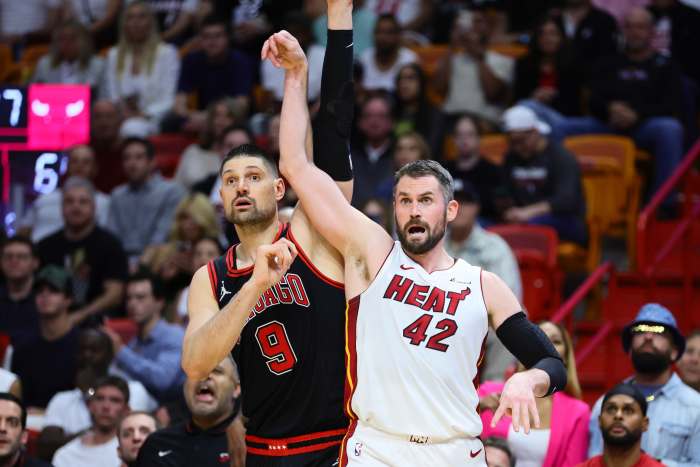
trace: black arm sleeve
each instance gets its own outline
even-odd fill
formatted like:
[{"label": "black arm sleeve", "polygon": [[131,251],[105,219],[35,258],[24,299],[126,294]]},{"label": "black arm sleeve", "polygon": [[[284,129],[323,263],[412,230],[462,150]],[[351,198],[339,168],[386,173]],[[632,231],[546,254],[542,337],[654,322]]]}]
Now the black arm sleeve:
[{"label": "black arm sleeve", "polygon": [[335,181],[348,181],[353,178],[350,157],[349,139],[352,125],[354,102],[354,92],[352,79],[353,61],[353,30],[328,30],[328,37],[322,73],[320,100],[320,107],[313,124],[314,163],[322,170],[329,174]]},{"label": "black arm sleeve", "polygon": [[561,358],[551,342],[540,328],[529,321],[524,312],[518,312],[505,320],[496,331],[498,337],[508,350],[527,368],[538,368],[546,372],[550,378],[550,386],[546,395],[550,395],[565,388],[567,383],[567,373]]}]

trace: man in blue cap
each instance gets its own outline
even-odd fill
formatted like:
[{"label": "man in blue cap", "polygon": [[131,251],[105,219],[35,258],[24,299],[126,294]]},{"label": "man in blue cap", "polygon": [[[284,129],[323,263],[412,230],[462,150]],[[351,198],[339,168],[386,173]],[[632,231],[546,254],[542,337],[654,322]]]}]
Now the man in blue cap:
[{"label": "man in blue cap", "polygon": [[[678,329],[674,315],[666,308],[653,302],[642,306],[635,320],[622,330],[622,342],[624,350],[630,357],[636,373],[625,381],[635,386],[646,398],[648,406],[649,427],[642,437],[641,447],[649,455],[660,460],[669,467],[700,465],[700,395],[682,381],[672,368],[672,364],[680,358],[685,348],[685,339]],[[603,445],[601,431],[598,422],[602,402],[601,398],[595,404],[591,415],[589,427],[590,434],[589,457],[601,454]]]}]

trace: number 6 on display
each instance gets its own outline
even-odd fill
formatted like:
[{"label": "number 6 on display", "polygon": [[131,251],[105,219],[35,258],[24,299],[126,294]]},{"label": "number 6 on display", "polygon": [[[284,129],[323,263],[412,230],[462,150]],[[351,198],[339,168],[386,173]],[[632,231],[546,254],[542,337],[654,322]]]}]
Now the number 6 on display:
[{"label": "number 6 on display", "polygon": [[281,375],[292,370],[297,361],[297,358],[289,341],[286,330],[283,324],[277,321],[273,321],[257,328],[255,336],[264,357],[267,358],[266,364],[271,372],[277,375]]}]

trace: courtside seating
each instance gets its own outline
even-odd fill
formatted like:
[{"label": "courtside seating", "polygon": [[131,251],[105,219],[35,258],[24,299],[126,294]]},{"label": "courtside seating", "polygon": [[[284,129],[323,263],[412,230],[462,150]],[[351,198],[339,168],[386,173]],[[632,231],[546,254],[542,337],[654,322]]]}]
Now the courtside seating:
[{"label": "courtside seating", "polygon": [[176,133],[171,134],[160,134],[150,137],[150,141],[154,144],[156,156],[156,165],[164,177],[170,178],[174,175],[180,160],[181,155],[186,148],[195,141],[192,137]]},{"label": "courtside seating", "polygon": [[124,343],[128,343],[132,338],[136,336],[138,332],[138,328],[135,322],[128,318],[116,318],[112,319],[105,319],[105,326],[119,335]]},{"label": "courtside seating", "polygon": [[531,320],[535,321],[550,318],[560,304],[561,298],[560,291],[561,277],[557,265],[557,253],[558,237],[556,231],[552,228],[544,226],[524,225],[499,225],[490,227],[488,230],[499,235],[509,244],[517,259],[521,276],[523,292],[523,302]]},{"label": "courtside seating", "polygon": [[636,151],[633,141],[627,137],[611,135],[586,135],[566,138],[563,145],[575,155],[581,168],[584,193],[587,205],[587,221],[589,232],[589,243],[587,251],[576,245],[563,244],[560,250],[562,263],[569,265],[583,263],[585,270],[591,271],[599,264],[601,257],[601,241],[603,236],[626,238],[628,255],[631,261],[635,252],[635,231],[639,205],[640,180],[635,171],[635,157]]}]

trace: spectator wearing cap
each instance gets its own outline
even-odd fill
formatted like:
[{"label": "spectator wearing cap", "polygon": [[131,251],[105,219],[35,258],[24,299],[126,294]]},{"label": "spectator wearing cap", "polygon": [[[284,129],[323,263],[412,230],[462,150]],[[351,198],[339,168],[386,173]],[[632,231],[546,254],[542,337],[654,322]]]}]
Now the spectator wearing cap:
[{"label": "spectator wearing cap", "polygon": [[[647,415],[648,404],[646,399],[636,386],[628,383],[623,383],[618,385],[603,396],[602,403],[602,409],[597,421],[604,441],[603,453],[590,459],[586,462],[579,464],[578,467],[611,467],[616,466],[655,467],[664,465],[641,450],[641,441],[643,433],[647,432],[649,428],[649,419]],[[592,417],[591,423],[595,422]]]},{"label": "spectator wearing cap", "polygon": [[679,374],[683,382],[700,393],[700,329],[696,329],[687,336],[686,343],[686,348],[681,358],[677,364]]},{"label": "spectator wearing cap", "polygon": [[24,338],[15,348],[12,359],[12,371],[18,375],[23,383],[23,395],[25,404],[29,407],[45,408],[51,397],[58,392],[71,389],[74,383],[76,371],[76,360],[79,332],[73,325],[68,313],[68,309],[72,301],[72,287],[70,278],[66,270],[54,265],[50,265],[43,268],[38,274],[35,282],[36,294],[35,300],[39,318],[38,328],[33,336]]},{"label": "spectator wearing cap", "polygon": [[515,467],[516,460],[509,447],[507,440],[504,438],[496,436],[492,436],[483,440],[487,467]]},{"label": "spectator wearing cap", "polygon": [[504,113],[503,121],[510,143],[508,152],[505,159],[504,174],[508,192],[508,199],[504,201],[503,220],[509,223],[522,223],[551,226],[555,229],[561,239],[582,244],[586,243],[585,208],[580,169],[574,155],[547,137],[550,131],[550,126],[539,120],[533,110],[523,106],[514,106]]},{"label": "spectator wearing cap", "polygon": [[20,399],[14,395],[6,392],[0,392],[0,436],[4,441],[0,446],[0,460],[3,466],[12,467],[51,467],[51,465],[28,456],[24,448],[28,438],[28,433],[26,428],[27,414],[26,408]]},{"label": "spectator wearing cap", "polygon": [[34,275],[39,266],[38,254],[33,243],[27,238],[16,236],[5,241],[0,252],[0,269],[6,282],[0,288],[0,330],[8,335],[13,344],[24,335],[33,335],[37,326],[38,318],[35,304],[34,287]]},{"label": "spectator wearing cap", "polygon": [[473,117],[468,115],[461,115],[456,119],[453,130],[452,135],[457,153],[455,161],[446,162],[446,166],[455,179],[460,179],[471,183],[479,196],[480,204],[479,216],[491,222],[495,220],[497,215],[496,208],[496,200],[503,197],[505,188],[502,171],[500,167],[488,160],[480,154],[480,137],[477,120]]},{"label": "spectator wearing cap", "polygon": [[[670,467],[683,466],[697,466],[700,462],[700,394],[685,384],[672,369],[672,364],[678,360],[684,352],[686,344],[685,339],[678,329],[674,316],[667,308],[655,303],[650,303],[643,306],[634,320],[622,330],[622,347],[629,356],[635,371],[634,375],[624,381],[635,387],[642,393],[649,405],[648,410],[649,423],[648,430],[642,435],[641,446],[644,451]],[[602,402],[600,398],[594,406],[589,427],[590,434],[589,457],[601,454],[603,450],[603,441],[597,420],[601,413]]]},{"label": "spectator wearing cap", "polygon": [[52,462],[55,467],[121,467],[121,462],[118,453],[117,429],[120,421],[129,411],[129,390],[126,382],[121,378],[114,376],[108,376],[98,381],[88,402],[92,423],[90,429],[55,452]]},{"label": "spectator wearing cap", "polygon": [[[478,266],[501,277],[514,293],[518,299],[522,300],[522,285],[517,262],[509,246],[501,237],[482,228],[477,221],[480,208],[480,202],[478,194],[472,184],[468,181],[455,179],[454,199],[460,204],[456,218],[450,223],[445,248],[450,255],[456,258],[460,258],[473,265]],[[482,381],[489,380],[502,381],[506,370],[513,365],[515,359],[496,336],[494,331],[490,328],[487,336],[485,360],[485,365],[482,371]]]},{"label": "spectator wearing cap", "polygon": [[95,188],[89,180],[78,177],[70,177],[64,184],[62,190],[62,212],[64,223],[64,228],[48,236],[38,243],[37,247],[42,264],[51,264],[67,268],[71,276],[73,288],[72,297],[74,310],[70,315],[70,319],[76,323],[84,321],[89,318],[94,319],[100,314],[111,311],[122,302],[123,284],[127,274],[127,261],[119,239],[99,226],[96,220]]}]

